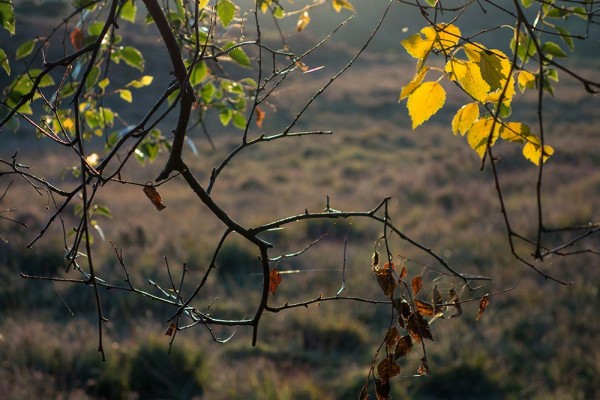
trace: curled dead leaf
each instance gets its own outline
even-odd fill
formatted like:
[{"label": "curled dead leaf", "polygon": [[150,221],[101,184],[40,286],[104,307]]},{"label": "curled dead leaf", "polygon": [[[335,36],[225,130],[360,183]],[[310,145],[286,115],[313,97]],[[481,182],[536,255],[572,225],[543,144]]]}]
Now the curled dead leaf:
[{"label": "curled dead leaf", "polygon": [[462,308],[460,302],[459,296],[453,288],[452,288],[448,290],[451,297],[450,301],[456,309],[456,312],[452,315],[449,317],[452,318],[458,317],[462,315]]},{"label": "curled dead leaf", "polygon": [[79,50],[83,48],[84,44],[84,34],[82,30],[82,29],[76,27],[70,34],[70,40],[72,45],[75,50]]},{"label": "curled dead leaf", "polygon": [[256,114],[256,125],[260,128],[262,128],[263,122],[265,118],[266,114],[266,112],[261,109],[261,108],[257,106],[255,110]]},{"label": "curled dead leaf", "polygon": [[411,336],[415,341],[415,342],[420,343],[422,339],[426,339],[433,340],[433,338],[428,323],[419,312],[412,313],[408,319],[406,328]]},{"label": "curled dead leaf", "polygon": [[416,296],[421,289],[422,287],[423,281],[422,283],[422,278],[420,275],[415,277],[412,280],[412,287],[414,295]]},{"label": "curled dead leaf", "polygon": [[162,199],[155,187],[150,184],[146,184],[143,189],[143,190],[145,194],[156,208],[158,211],[162,211],[162,210],[167,207],[162,203]]},{"label": "curled dead leaf", "polygon": [[394,357],[397,359],[405,356],[410,353],[413,347],[413,345],[412,340],[410,335],[403,335],[398,341],[395,348]]},{"label": "curled dead leaf", "polygon": [[272,268],[269,274],[269,292],[273,295],[274,295],[276,291],[282,280],[282,278],[277,269],[278,268]]},{"label": "curled dead leaf", "polygon": [[480,301],[478,313],[477,312],[476,321],[477,321],[481,318],[484,312],[489,304],[489,298],[487,294],[480,300]]},{"label": "curled dead leaf", "polygon": [[395,326],[391,327],[386,333],[385,340],[386,344],[390,349],[394,347],[400,338],[400,334]]},{"label": "curled dead leaf", "polygon": [[177,327],[175,322],[171,322],[168,327],[165,333],[166,336],[172,336],[174,333]]},{"label": "curled dead leaf", "polygon": [[300,16],[297,22],[297,23],[296,27],[298,33],[305,29],[310,22],[310,16],[308,12],[309,11],[304,11]]},{"label": "curled dead leaf", "polygon": [[377,370],[378,374],[382,381],[389,381],[389,379],[399,374],[400,372],[400,368],[399,364],[395,361],[391,355],[382,360],[378,365]]},{"label": "curled dead leaf", "polygon": [[418,300],[415,300],[415,305],[417,312],[423,316],[432,316],[436,314],[434,307],[430,304],[426,302]]}]

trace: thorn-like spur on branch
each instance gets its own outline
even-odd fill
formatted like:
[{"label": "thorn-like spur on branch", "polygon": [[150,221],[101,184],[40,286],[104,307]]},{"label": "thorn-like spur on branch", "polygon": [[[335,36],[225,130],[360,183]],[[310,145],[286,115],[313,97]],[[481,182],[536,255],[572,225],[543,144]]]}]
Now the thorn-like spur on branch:
[{"label": "thorn-like spur on branch", "polygon": [[160,7],[157,0],[143,0],[148,11],[154,20],[166,47],[172,64],[174,74],[179,84],[180,92],[180,108],[178,120],[175,130],[173,132],[174,138],[170,155],[166,164],[163,170],[156,179],[157,182],[168,178],[172,171],[177,171],[181,172],[185,167],[182,158],[182,154],[187,126],[190,118],[192,105],[195,99],[192,87],[187,78],[187,71],[176,38],[171,29],[164,13]]}]

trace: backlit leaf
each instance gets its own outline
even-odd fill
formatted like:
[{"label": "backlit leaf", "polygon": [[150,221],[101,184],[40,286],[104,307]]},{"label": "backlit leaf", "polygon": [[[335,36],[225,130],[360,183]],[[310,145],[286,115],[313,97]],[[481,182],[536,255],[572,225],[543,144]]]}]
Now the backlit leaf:
[{"label": "backlit leaf", "polygon": [[162,199],[155,187],[150,184],[148,184],[144,186],[143,190],[145,194],[156,208],[158,211],[162,211],[162,210],[167,207],[162,203]]},{"label": "backlit leaf", "polygon": [[480,52],[480,58],[478,63],[480,68],[483,79],[488,83],[492,90],[503,88],[511,70],[511,63],[507,56],[501,51],[494,49],[484,51]]},{"label": "backlit leaf", "polygon": [[239,64],[245,67],[249,67],[251,64],[250,59],[241,47],[231,48],[235,45],[232,41],[225,46],[225,50],[229,50],[228,55],[235,61]]},{"label": "backlit leaf", "polygon": [[542,48],[542,52],[546,54],[549,54],[556,57],[567,57],[567,53],[557,44],[553,42],[547,42],[543,44]]},{"label": "backlit leaf", "polygon": [[405,266],[403,266],[399,275],[400,280],[401,279],[404,279],[408,274],[408,272]]},{"label": "backlit leaf", "polygon": [[412,121],[412,128],[414,129],[430,118],[433,115],[444,105],[446,98],[446,93],[442,86],[437,82],[424,82],[408,97],[407,107]]},{"label": "backlit leaf", "polygon": [[523,153],[524,157],[539,167],[540,162],[540,158],[545,163],[549,157],[550,157],[554,154],[554,150],[551,146],[547,145],[543,145],[543,160],[542,157],[542,148],[538,138],[529,136],[527,143],[523,146]]},{"label": "backlit leaf", "polygon": [[12,3],[12,0],[6,1],[0,1],[0,25],[12,35],[16,34],[15,33],[15,20],[14,11]]},{"label": "backlit leaf", "polygon": [[476,317],[476,321],[478,321],[482,316],[484,312],[489,304],[489,297],[486,295],[480,300],[478,312]]},{"label": "backlit leaf", "polygon": [[408,319],[406,328],[411,336],[413,340],[419,343],[424,339],[434,340],[433,339],[428,323],[419,312],[413,312]]},{"label": "backlit leaf", "polygon": [[310,16],[308,12],[309,11],[304,11],[300,16],[298,19],[296,26],[297,32],[301,32],[302,31],[307,27],[310,22]]},{"label": "backlit leaf", "polygon": [[269,292],[273,295],[274,295],[276,291],[282,280],[282,278],[277,268],[274,268],[270,270],[269,277]]},{"label": "backlit leaf", "polygon": [[135,22],[135,19],[137,10],[137,6],[134,1],[130,0],[126,0],[121,8],[120,17],[124,20],[133,23]]},{"label": "backlit leaf", "polygon": [[16,60],[22,59],[23,58],[31,54],[34,48],[36,40],[32,39],[25,42],[18,47],[16,53]]},{"label": "backlit leaf", "polygon": [[412,280],[412,289],[415,296],[418,294],[422,287],[422,278],[420,275],[415,277]]},{"label": "backlit leaf", "polygon": [[389,400],[390,398],[390,393],[391,389],[390,385],[389,380],[384,380],[375,378],[376,399],[379,400]]},{"label": "backlit leaf", "polygon": [[484,118],[476,121],[467,133],[467,141],[471,148],[482,158],[486,151],[489,143],[489,146],[493,146],[498,138],[501,125],[500,123],[495,123],[493,118],[489,117]]},{"label": "backlit leaf", "polygon": [[263,122],[265,118],[266,114],[266,112],[261,109],[261,108],[257,106],[255,110],[256,116],[256,123],[257,127],[262,128]]},{"label": "backlit leaf", "polygon": [[466,132],[470,129],[473,124],[479,117],[479,107],[477,103],[470,103],[461,107],[457,112],[453,118],[452,123],[452,130],[455,136],[459,133],[464,136]]},{"label": "backlit leaf", "polygon": [[134,80],[130,82],[125,86],[127,87],[133,87],[137,89],[147,86],[149,86],[153,81],[153,76],[147,75],[144,76],[138,80]]},{"label": "backlit leaf", "polygon": [[377,281],[383,292],[386,297],[392,297],[394,290],[397,286],[397,283],[393,276],[392,271],[387,268],[380,268],[375,271]]},{"label": "backlit leaf", "polygon": [[6,73],[6,74],[10,76],[11,72],[9,61],[4,50],[0,49],[0,65],[4,70]]},{"label": "backlit leaf", "polygon": [[235,14],[235,7],[234,3],[230,0],[218,0],[216,5],[217,9],[217,14],[221,23],[223,27],[227,27],[233,19]]},{"label": "backlit leaf", "polygon": [[417,370],[417,374],[420,375],[429,375],[431,374],[426,357],[424,357],[421,359],[421,363],[418,369]]},{"label": "backlit leaf", "polygon": [[481,102],[484,102],[491,88],[482,76],[479,64],[471,61],[466,61],[453,58],[446,64],[445,70],[449,75],[450,79],[459,83],[462,89],[475,99]]},{"label": "backlit leaf", "polygon": [[145,64],[143,56],[141,52],[135,48],[131,46],[126,46],[121,49],[121,59],[128,65],[143,72]]},{"label": "backlit leaf", "polygon": [[456,46],[461,37],[461,33],[460,29],[456,26],[452,24],[442,24],[435,25],[436,39],[434,45],[434,49],[439,50],[446,53]]},{"label": "backlit leaf", "polygon": [[531,89],[535,87],[536,78],[535,75],[527,71],[523,70],[518,72],[517,78],[517,82],[519,89],[522,93],[527,89]]},{"label": "backlit leaf", "polygon": [[412,340],[410,335],[403,335],[398,341],[395,348],[394,357],[397,359],[405,356],[410,353],[413,347],[413,345]]},{"label": "backlit leaf", "polygon": [[510,122],[503,125],[500,131],[501,138],[508,141],[513,142],[517,142],[524,143],[531,134],[529,126],[525,124],[518,122]]},{"label": "backlit leaf", "polygon": [[430,304],[420,300],[414,300],[416,309],[421,315],[426,316],[432,316],[435,314],[434,309],[434,307]]},{"label": "backlit leaf", "polygon": [[122,89],[118,91],[120,96],[120,98],[129,103],[131,103],[133,100],[132,94],[130,90],[124,89]]},{"label": "backlit leaf", "polygon": [[406,98],[413,93],[415,89],[419,87],[423,81],[427,72],[430,69],[427,67],[423,67],[412,79],[412,80],[403,87],[398,101],[400,101]]},{"label": "backlit leaf", "polygon": [[342,8],[345,8],[351,11],[355,11],[354,8],[351,3],[347,0],[333,0],[333,1],[332,5],[336,12],[340,12]]},{"label": "backlit leaf", "polygon": [[438,289],[437,285],[435,285],[433,291],[434,309],[434,313],[437,314],[442,313],[444,312],[446,307],[444,306],[443,305],[443,300],[441,294]]}]

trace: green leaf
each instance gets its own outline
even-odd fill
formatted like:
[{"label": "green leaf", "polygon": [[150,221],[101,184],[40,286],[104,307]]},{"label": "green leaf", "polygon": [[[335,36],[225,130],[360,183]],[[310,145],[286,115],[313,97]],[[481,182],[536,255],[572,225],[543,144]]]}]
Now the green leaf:
[{"label": "green leaf", "polygon": [[121,9],[120,17],[124,20],[133,23],[135,22],[136,13],[137,11],[137,7],[133,0],[127,0],[123,5]]},{"label": "green leaf", "polygon": [[437,5],[437,0],[425,0],[426,3],[431,7],[435,7],[436,3]]},{"label": "green leaf", "polygon": [[0,66],[5,70],[6,74],[10,76],[11,72],[9,61],[4,50],[0,49]]},{"label": "green leaf", "polygon": [[229,50],[228,53],[231,58],[239,64],[245,67],[250,67],[250,59],[241,47],[236,47],[231,49],[235,44],[232,42],[226,43],[225,50]]},{"label": "green leaf", "polygon": [[526,8],[529,8],[532,4],[533,1],[531,0],[521,0],[521,4]]},{"label": "green leaf", "polygon": [[542,45],[542,50],[545,54],[549,54],[553,56],[560,57],[567,57],[567,55],[561,47],[557,44],[553,42],[547,42]]},{"label": "green leaf", "polygon": [[208,71],[206,64],[204,61],[202,61],[194,65],[190,74],[190,85],[195,86],[199,85],[206,76]]},{"label": "green leaf", "polygon": [[119,92],[120,98],[129,103],[132,103],[133,100],[131,91],[126,89],[121,89],[123,90],[119,90]]},{"label": "green leaf", "polygon": [[554,27],[559,34],[560,34],[561,38],[567,45],[571,50],[574,50],[574,42],[573,38],[568,30],[560,26],[554,26]]},{"label": "green leaf", "polygon": [[556,82],[560,81],[559,80],[558,70],[550,68],[545,72],[547,72],[547,76],[548,78],[553,80]]},{"label": "green leaf", "polygon": [[209,82],[203,86],[201,90],[201,96],[202,100],[206,103],[210,103],[216,90],[214,84],[211,82]]},{"label": "green leaf", "polygon": [[217,5],[217,14],[221,23],[223,27],[227,27],[233,19],[235,14],[235,7],[234,3],[230,0],[218,0]]},{"label": "green leaf", "polygon": [[238,112],[234,112],[233,115],[233,125],[237,128],[242,130],[246,128],[247,121],[245,117],[242,113]]},{"label": "green leaf", "polygon": [[231,120],[233,115],[233,113],[231,109],[227,108],[223,108],[219,114],[219,118],[223,126],[227,126]]},{"label": "green leaf", "polygon": [[100,69],[98,66],[94,66],[90,71],[89,76],[88,74],[85,84],[87,90],[91,89],[98,81],[100,74]]},{"label": "green leaf", "polygon": [[17,48],[16,55],[16,60],[22,59],[22,58],[26,57],[31,54],[34,48],[36,40],[32,38],[32,40],[27,41],[22,44]]},{"label": "green leaf", "polygon": [[108,77],[107,77],[98,82],[98,85],[102,90],[103,93],[105,89],[110,83],[110,81]]},{"label": "green leaf", "polygon": [[121,57],[126,64],[141,71],[145,70],[144,69],[145,63],[143,56],[141,52],[135,48],[131,46],[126,46],[121,49]]},{"label": "green leaf", "polygon": [[12,3],[12,0],[2,0],[0,3],[0,23],[4,29],[8,31],[11,35],[15,35],[15,22],[14,11]]},{"label": "green leaf", "polygon": [[112,218],[112,214],[110,210],[107,206],[103,205],[95,205],[94,208],[94,216],[103,216],[108,218]]}]

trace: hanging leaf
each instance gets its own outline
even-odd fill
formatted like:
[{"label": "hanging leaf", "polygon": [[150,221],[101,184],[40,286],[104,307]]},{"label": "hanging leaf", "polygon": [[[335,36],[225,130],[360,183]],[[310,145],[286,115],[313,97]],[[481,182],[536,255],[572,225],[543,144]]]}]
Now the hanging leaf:
[{"label": "hanging leaf", "polygon": [[400,338],[400,335],[397,328],[394,326],[391,328],[386,332],[385,339],[386,344],[390,349],[394,347]]},{"label": "hanging leaf", "polygon": [[333,0],[333,1],[332,5],[336,12],[340,12],[342,8],[345,8],[351,11],[355,11],[354,8],[351,3],[347,0]]},{"label": "hanging leaf", "polygon": [[437,314],[442,313],[444,312],[446,308],[443,304],[443,300],[441,294],[438,289],[437,285],[435,285],[433,290],[434,308],[434,313]]},{"label": "hanging leaf", "polygon": [[454,58],[451,58],[445,66],[445,71],[448,75],[450,80],[458,82],[462,89],[476,100],[481,102],[485,102],[487,95],[491,88],[483,77],[479,66],[477,63],[470,61],[466,61]]},{"label": "hanging leaf", "polygon": [[462,315],[462,308],[461,306],[459,297],[455,290],[455,289],[452,288],[448,290],[451,297],[450,301],[456,309],[456,312],[452,315],[449,317],[452,318],[458,317]]},{"label": "hanging leaf", "polygon": [[171,322],[168,327],[165,333],[166,336],[172,336],[174,333],[176,329],[176,324],[175,322]]},{"label": "hanging leaf", "polygon": [[399,317],[399,322],[402,328],[403,326],[403,320],[407,320],[409,317],[411,313],[411,308],[409,304],[406,300],[398,298],[393,300],[393,306],[397,312],[400,318]]},{"label": "hanging leaf", "polygon": [[400,367],[394,359],[392,355],[390,355],[387,357],[378,364],[377,369],[378,374],[382,381],[389,381],[389,379],[399,374],[400,372]]},{"label": "hanging leaf", "polygon": [[274,295],[276,291],[282,280],[282,278],[277,268],[272,268],[269,274],[269,292],[273,295]]},{"label": "hanging leaf", "polygon": [[418,294],[422,287],[422,276],[419,275],[419,276],[414,277],[412,280],[412,286],[413,292],[415,296]]},{"label": "hanging leaf", "polygon": [[[498,122],[494,122],[494,118],[490,117],[486,117],[476,121],[467,133],[467,141],[470,147],[482,158],[487,150],[488,142],[490,147],[494,145],[499,135],[501,124]],[[492,136],[490,140],[490,135]]]},{"label": "hanging leaf", "polygon": [[397,283],[393,275],[391,270],[384,268],[378,268],[375,272],[378,284],[379,284],[383,292],[386,297],[392,297],[394,290],[397,287]]},{"label": "hanging leaf", "polygon": [[480,300],[479,309],[476,317],[476,321],[478,321],[482,316],[484,312],[489,304],[489,299],[488,295],[486,295]]},{"label": "hanging leaf", "polygon": [[217,14],[222,25],[225,28],[230,24],[234,17],[235,13],[235,4],[230,0],[218,0],[216,7],[217,9]]},{"label": "hanging leaf", "polygon": [[412,340],[410,335],[404,335],[397,342],[394,354],[395,359],[399,358],[404,357],[412,351],[413,345]]},{"label": "hanging leaf", "polygon": [[376,399],[379,400],[387,400],[391,398],[390,395],[391,388],[390,385],[389,380],[383,380],[375,378]]},{"label": "hanging leaf", "polygon": [[260,128],[262,128],[263,122],[265,118],[266,114],[266,112],[261,109],[261,108],[257,106],[255,110],[256,114],[256,125]]},{"label": "hanging leaf", "polygon": [[403,266],[399,275],[400,279],[404,279],[408,274],[408,272],[405,266]]},{"label": "hanging leaf", "polygon": [[304,30],[310,22],[310,16],[308,12],[309,11],[304,11],[300,16],[297,22],[296,26],[297,32],[300,32]]},{"label": "hanging leaf", "polygon": [[460,108],[455,115],[452,121],[452,130],[455,135],[460,134],[464,136],[468,130],[472,127],[473,123],[479,118],[479,107],[477,103],[473,102],[465,105]]},{"label": "hanging leaf", "polygon": [[444,105],[446,98],[446,93],[442,86],[437,82],[425,82],[415,89],[408,98],[407,105],[409,115],[412,121],[412,128],[414,129],[426,121],[438,111]]},{"label": "hanging leaf", "polygon": [[409,317],[407,323],[407,329],[412,338],[418,343],[425,339],[433,340],[429,326],[429,325],[422,315],[417,312],[413,312]]},{"label": "hanging leaf", "polygon": [[23,58],[31,54],[35,46],[36,41],[37,40],[33,39],[25,42],[18,47],[16,51],[16,58],[14,59],[18,60]]},{"label": "hanging leaf", "polygon": [[76,51],[77,51],[83,48],[84,44],[84,35],[83,30],[79,28],[75,28],[70,34],[70,40],[73,47]]},{"label": "hanging leaf", "polygon": [[377,266],[378,268],[379,263],[379,252],[375,250],[372,256],[372,266],[374,269],[374,271]]},{"label": "hanging leaf", "polygon": [[551,146],[547,145],[543,145],[543,155],[542,152],[542,147],[540,142],[538,138],[532,135],[528,139],[526,143],[523,148],[523,156],[537,166],[540,164],[540,159],[545,163],[549,157],[550,157],[554,154],[554,150]]},{"label": "hanging leaf", "polygon": [[424,67],[413,77],[411,81],[404,86],[401,91],[400,96],[398,102],[406,98],[411,94],[421,85],[429,69],[428,67]]},{"label": "hanging leaf", "polygon": [[430,375],[430,371],[426,357],[423,357],[421,360],[421,364],[417,370],[417,374],[420,375]]},{"label": "hanging leaf", "polygon": [[0,49],[0,65],[4,70],[9,77],[11,73],[11,71],[9,61],[7,56],[4,50]]},{"label": "hanging leaf", "polygon": [[426,316],[431,316],[435,315],[434,308],[431,304],[418,300],[414,301],[416,309],[421,315]]},{"label": "hanging leaf", "polygon": [[359,400],[369,400],[368,389],[367,384],[364,384],[362,388],[359,396]]},{"label": "hanging leaf", "polygon": [[155,188],[155,187],[150,184],[148,184],[144,186],[143,190],[145,194],[156,208],[158,211],[162,211],[166,207],[162,202],[161,196]]}]

